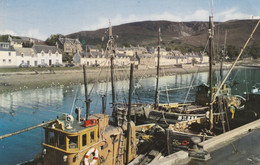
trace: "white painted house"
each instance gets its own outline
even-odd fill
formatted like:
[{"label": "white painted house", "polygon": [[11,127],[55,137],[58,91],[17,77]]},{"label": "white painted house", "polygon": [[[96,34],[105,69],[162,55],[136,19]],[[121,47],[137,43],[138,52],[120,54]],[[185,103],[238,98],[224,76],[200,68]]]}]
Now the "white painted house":
[{"label": "white painted house", "polygon": [[27,64],[28,66],[32,66],[45,65],[50,66],[53,64],[62,64],[62,54],[60,50],[57,47],[53,46],[39,45],[35,45],[31,48],[19,47],[18,46],[14,48],[15,47],[11,46],[9,42],[0,42],[0,67],[18,67],[22,64]]},{"label": "white painted house", "polygon": [[15,49],[11,46],[10,46],[9,42],[0,42],[0,67],[13,67],[17,66],[16,58],[16,54]]},{"label": "white painted house", "polygon": [[17,61],[17,65],[20,66],[22,64],[27,64],[28,66],[37,66],[37,62],[36,65],[35,65],[35,61],[37,61],[37,55],[36,57],[35,52],[33,48],[28,48],[19,47],[15,48],[17,56],[16,55]]},{"label": "white painted house", "polygon": [[53,64],[62,64],[62,54],[60,50],[56,47],[54,46],[38,45],[34,45],[33,48],[35,52],[37,59],[35,59],[34,64],[34,66],[36,66],[35,64],[40,65],[46,65],[51,66]]}]

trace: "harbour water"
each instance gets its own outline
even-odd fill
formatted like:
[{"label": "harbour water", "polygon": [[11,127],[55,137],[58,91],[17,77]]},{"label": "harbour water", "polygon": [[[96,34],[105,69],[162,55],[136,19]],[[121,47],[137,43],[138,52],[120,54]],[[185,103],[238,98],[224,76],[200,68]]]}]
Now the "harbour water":
[{"label": "harbour water", "polygon": [[[27,90],[10,93],[5,93],[0,95],[0,135],[2,135],[35,125],[55,118],[64,113],[74,114],[75,107],[82,107],[84,116],[85,105],[84,98],[84,88],[82,84],[77,86],[67,86],[41,89]],[[44,132],[42,128],[38,128],[24,133],[1,140],[0,141],[0,164],[8,165],[20,163],[34,158],[37,153],[41,152],[42,148],[41,144],[44,140]],[[233,86],[232,91],[233,94],[243,95],[243,93],[250,90],[254,84],[260,82],[260,70],[256,69],[235,69],[232,73],[228,82]],[[202,83],[207,83],[208,77],[208,73],[204,72],[203,73],[193,74],[186,74],[169,76],[165,76],[160,79],[160,90],[170,89],[189,86],[191,85],[195,86]],[[91,93],[90,96],[92,101],[90,111],[92,114],[101,112],[101,96],[107,93],[107,113],[111,115],[111,92],[110,83],[98,83],[96,84],[89,84],[88,88]],[[139,79],[134,81],[135,90],[133,92],[133,102],[137,103],[140,102],[154,102],[155,86],[155,78],[146,78],[144,79]],[[169,91],[167,96],[165,92],[160,92],[160,103],[175,102],[193,101],[195,94],[195,88]],[[127,101],[129,82],[127,80],[116,82],[116,87],[117,99],[122,102]],[[218,75],[214,77],[216,82],[220,79]]]}]

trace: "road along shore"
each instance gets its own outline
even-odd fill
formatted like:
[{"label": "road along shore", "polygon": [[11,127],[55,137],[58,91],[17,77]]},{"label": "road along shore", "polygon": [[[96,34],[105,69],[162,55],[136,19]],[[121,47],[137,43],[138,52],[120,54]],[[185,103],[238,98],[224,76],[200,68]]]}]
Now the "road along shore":
[{"label": "road along shore", "polygon": [[[4,73],[0,73],[0,93],[11,92],[22,90],[31,89],[44,88],[58,86],[62,86],[75,85],[83,82],[83,70],[68,70],[64,71],[55,71],[33,72],[18,72]],[[178,74],[192,73],[199,72],[208,72],[208,66],[189,66],[191,67],[180,68],[172,67],[168,67],[160,68],[160,76],[168,76]],[[110,81],[110,68],[101,69],[103,68],[87,68],[87,79],[89,83],[104,82]],[[156,68],[144,68],[142,69],[134,69],[134,78],[156,77]],[[129,75],[129,68],[115,68],[115,80],[121,80],[128,79]]]}]

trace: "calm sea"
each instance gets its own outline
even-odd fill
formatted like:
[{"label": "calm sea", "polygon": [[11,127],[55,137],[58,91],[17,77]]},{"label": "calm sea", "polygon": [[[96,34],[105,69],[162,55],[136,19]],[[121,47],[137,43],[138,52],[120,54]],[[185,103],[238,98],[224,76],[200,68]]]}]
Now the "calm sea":
[{"label": "calm sea", "polygon": [[[0,135],[2,135],[35,125],[51,119],[56,119],[56,117],[64,113],[75,115],[74,111],[75,107],[82,107],[84,116],[85,103],[84,105],[84,88],[82,84],[77,86],[67,86],[41,89],[27,90],[9,93],[0,94]],[[0,164],[7,165],[12,165],[33,159],[36,154],[41,152],[42,148],[41,144],[44,140],[44,132],[42,128],[38,128],[33,130],[17,135],[1,140],[0,141]],[[250,90],[254,84],[260,82],[260,70],[256,69],[235,69],[228,80],[228,82],[232,87],[233,94],[243,95],[243,93]],[[160,90],[163,90],[191,86],[195,86],[202,83],[207,83],[209,73],[203,72],[196,74],[179,74],[171,76],[163,76],[160,80]],[[90,92],[91,101],[91,112],[92,114],[101,112],[101,96],[105,94],[107,95],[107,113],[111,114],[111,92],[110,83],[97,83],[95,84],[89,84],[88,88]],[[138,79],[134,80],[133,102],[148,102],[152,103],[154,101],[155,87],[155,78],[146,78],[144,79]],[[160,103],[174,102],[193,101],[196,92],[195,88],[169,91],[167,96],[166,92],[160,92]],[[127,81],[118,81],[116,84],[117,99],[121,101],[127,101],[129,82]],[[220,80],[219,74],[215,72],[215,83]]]}]

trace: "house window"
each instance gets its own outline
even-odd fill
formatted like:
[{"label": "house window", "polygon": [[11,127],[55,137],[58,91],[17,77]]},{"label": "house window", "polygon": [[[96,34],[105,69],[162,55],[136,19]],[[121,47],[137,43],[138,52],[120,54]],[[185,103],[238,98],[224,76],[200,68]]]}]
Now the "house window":
[{"label": "house window", "polygon": [[11,52],[7,53],[10,55],[8,56],[11,56]]},{"label": "house window", "polygon": [[11,63],[11,59],[9,59],[8,62]]},{"label": "house window", "polygon": [[58,57],[58,53],[56,53],[56,57]]},{"label": "house window", "polygon": [[51,56],[51,53],[49,53],[49,56]]},{"label": "house window", "polygon": [[6,59],[3,59],[3,63],[6,63]]},{"label": "house window", "polygon": [[42,56],[44,56],[44,53],[42,51]]},{"label": "house window", "polygon": [[24,57],[24,54],[22,52],[21,57]]}]

